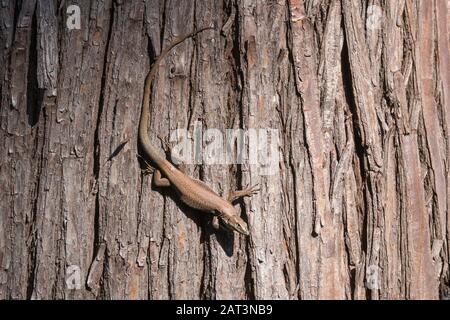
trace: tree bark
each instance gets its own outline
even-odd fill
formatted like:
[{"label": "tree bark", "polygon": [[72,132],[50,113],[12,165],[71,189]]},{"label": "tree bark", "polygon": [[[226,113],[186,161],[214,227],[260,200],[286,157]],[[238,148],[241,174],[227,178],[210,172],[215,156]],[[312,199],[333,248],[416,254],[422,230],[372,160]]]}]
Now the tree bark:
[{"label": "tree bark", "polygon": [[[450,157],[450,0],[333,0],[113,1],[90,1],[4,0],[0,8],[0,299],[450,299]],[[174,48],[161,65],[153,89],[149,129],[151,141],[160,146],[157,136],[169,136],[175,129],[209,130],[272,128],[278,130],[280,160],[274,175],[261,175],[259,166],[251,163],[187,165],[189,175],[204,181],[221,195],[258,182],[261,192],[239,204],[242,217],[249,223],[250,237],[213,230],[211,216],[183,206],[172,191],[152,188],[151,175],[143,175],[137,135],[145,78],[153,60],[176,37],[206,26],[215,26],[215,31],[205,31]],[[80,28],[68,28],[72,4],[80,8]]]}]

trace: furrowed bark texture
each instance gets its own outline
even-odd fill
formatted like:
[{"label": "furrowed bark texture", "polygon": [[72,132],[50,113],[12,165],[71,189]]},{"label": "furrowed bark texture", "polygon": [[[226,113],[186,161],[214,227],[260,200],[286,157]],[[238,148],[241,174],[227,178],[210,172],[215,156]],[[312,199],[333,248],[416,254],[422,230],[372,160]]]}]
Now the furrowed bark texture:
[{"label": "furrowed bark texture", "polygon": [[[449,299],[450,233],[450,63],[449,2],[445,0],[335,0],[113,1],[89,1],[2,0],[0,8],[0,299]],[[216,27],[178,45],[161,64],[152,93],[150,139],[159,147],[158,135],[167,136],[176,129],[225,132],[229,129],[278,129],[279,162],[273,174],[261,174],[261,167],[250,162],[188,165],[188,175],[201,179],[222,195],[259,182],[260,193],[239,203],[242,216],[249,223],[250,237],[213,230],[210,216],[182,205],[171,190],[155,190],[151,185],[151,175],[143,175],[137,135],[145,77],[153,60],[173,38],[206,26]],[[70,4],[80,7],[80,28],[70,29],[67,23],[73,13]],[[203,147],[210,142],[204,135]]]}]

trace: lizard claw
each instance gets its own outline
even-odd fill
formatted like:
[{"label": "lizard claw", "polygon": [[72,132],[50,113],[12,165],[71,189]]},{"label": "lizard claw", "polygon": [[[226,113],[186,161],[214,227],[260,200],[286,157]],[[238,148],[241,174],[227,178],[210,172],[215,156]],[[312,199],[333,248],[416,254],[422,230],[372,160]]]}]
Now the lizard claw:
[{"label": "lizard claw", "polygon": [[142,169],[143,174],[146,175],[154,173],[155,169],[155,168],[149,165],[146,167],[148,168]]},{"label": "lizard claw", "polygon": [[254,195],[258,193],[261,189],[260,188],[259,183],[256,183],[256,184],[250,187],[246,187],[244,190],[246,191],[247,195]]},{"label": "lizard claw", "polygon": [[146,166],[146,168],[145,169],[141,169],[141,170],[145,176],[146,175],[153,173],[155,170],[155,168],[148,163],[145,158],[144,158],[140,155],[138,153],[138,157],[142,159]]},{"label": "lizard claw", "polygon": [[[176,166],[180,166],[184,165],[184,162],[182,158],[178,155],[174,153],[173,152],[173,143],[169,142],[169,139],[166,137],[162,137],[162,136],[158,134],[157,136],[158,138],[161,142],[163,146],[163,148],[167,156],[171,158],[170,159]],[[186,171],[184,168],[184,172]]]},{"label": "lizard claw", "polygon": [[163,146],[163,147],[166,151],[169,150],[170,152],[171,148],[171,144],[169,142],[167,137],[164,137],[159,134],[158,133],[157,137],[160,141]]},{"label": "lizard claw", "polygon": [[260,190],[259,184],[256,184],[250,187],[247,186],[245,189],[236,191],[231,191],[228,197],[228,201],[232,202],[237,200],[237,199],[245,197],[249,197],[258,193]]}]

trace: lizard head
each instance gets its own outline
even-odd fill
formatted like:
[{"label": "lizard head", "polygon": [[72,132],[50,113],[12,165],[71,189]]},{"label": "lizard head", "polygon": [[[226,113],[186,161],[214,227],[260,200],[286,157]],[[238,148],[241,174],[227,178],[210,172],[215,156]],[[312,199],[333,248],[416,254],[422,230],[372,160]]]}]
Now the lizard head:
[{"label": "lizard head", "polygon": [[250,234],[248,228],[247,224],[243,219],[239,217],[237,210],[233,207],[229,208],[226,208],[220,212],[220,218],[222,222],[225,227],[232,231],[236,231],[242,234],[247,236]]}]

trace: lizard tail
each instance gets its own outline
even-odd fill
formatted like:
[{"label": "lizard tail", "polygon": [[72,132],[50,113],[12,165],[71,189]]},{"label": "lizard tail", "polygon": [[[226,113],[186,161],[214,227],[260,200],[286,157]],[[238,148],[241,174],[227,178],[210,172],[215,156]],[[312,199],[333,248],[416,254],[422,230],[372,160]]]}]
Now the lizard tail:
[{"label": "lizard tail", "polygon": [[163,166],[166,161],[164,157],[160,154],[158,150],[150,141],[148,134],[148,122],[150,110],[151,90],[160,61],[163,60],[166,55],[171,49],[185,40],[192,37],[205,30],[214,29],[213,27],[204,27],[206,28],[199,29],[190,34],[178,37],[167,47],[163,49],[153,64],[146,78],[144,92],[143,103],[139,125],[139,138],[143,150],[146,156],[149,158],[159,166]]}]

